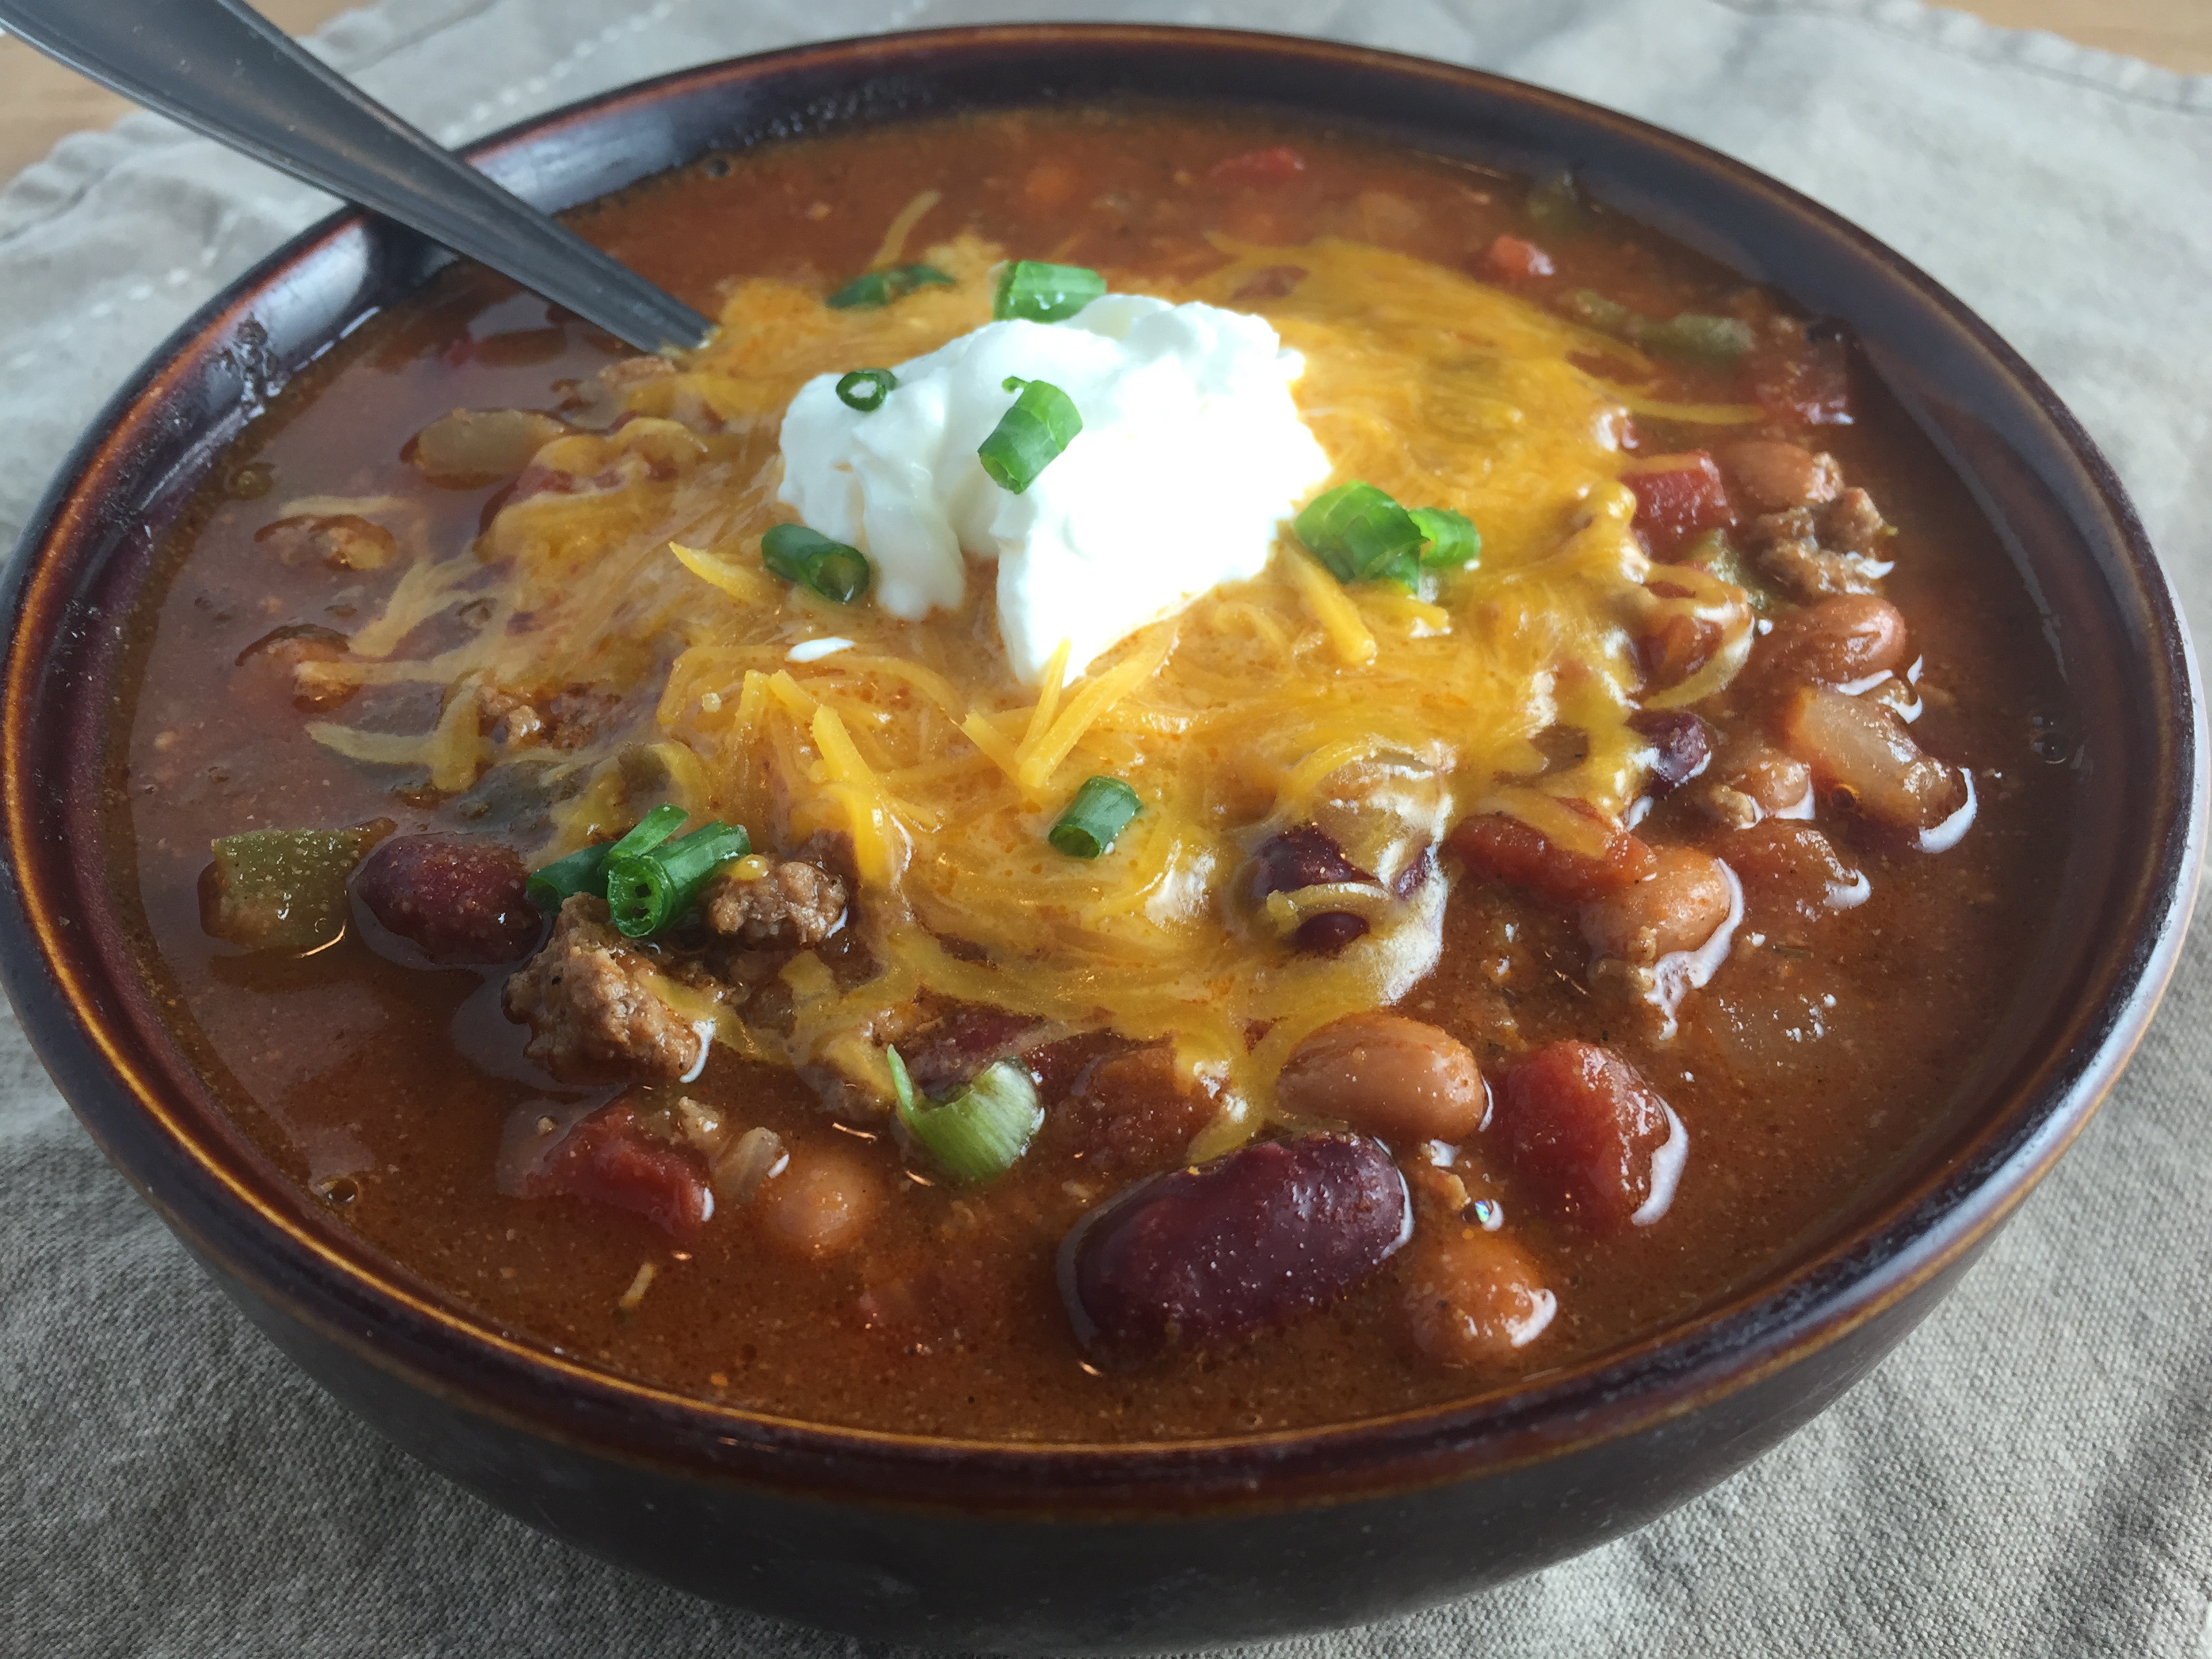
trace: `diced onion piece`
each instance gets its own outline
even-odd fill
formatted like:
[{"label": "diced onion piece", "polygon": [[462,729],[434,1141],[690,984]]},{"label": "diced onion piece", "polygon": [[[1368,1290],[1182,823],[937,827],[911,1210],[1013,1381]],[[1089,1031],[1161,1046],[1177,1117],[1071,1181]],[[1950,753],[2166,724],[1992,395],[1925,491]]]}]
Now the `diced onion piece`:
[{"label": "diced onion piece", "polygon": [[898,1119],[914,1139],[957,1179],[975,1183],[995,1179],[1018,1160],[1043,1121],[1043,1111],[1033,1078],[1018,1062],[1001,1059],[983,1068],[963,1089],[942,1103],[929,1104],[920,1102],[902,1058],[890,1048],[884,1054],[893,1080]]},{"label": "diced onion piece", "polygon": [[711,1180],[717,1199],[732,1209],[749,1202],[765,1182],[787,1165],[790,1156],[780,1135],[763,1126],[749,1129],[720,1152],[710,1163]]},{"label": "diced onion piece", "polygon": [[1014,402],[976,451],[984,472],[995,483],[1012,494],[1022,495],[1083,429],[1082,419],[1072,399],[1058,387],[1048,382],[1009,376],[1003,381],[1004,389],[1018,393]]},{"label": "diced onion piece", "polygon": [[1000,270],[994,302],[994,320],[1021,319],[1050,324],[1072,318],[1108,290],[1105,280],[1098,272],[1089,268],[1023,260],[1009,262]]},{"label": "diced onion piece", "polygon": [[1868,817],[1896,829],[1915,832],[1932,830],[1954,815],[1967,798],[1969,789],[1959,770],[1923,752],[1901,721],[1886,707],[1824,688],[1801,690],[1784,707],[1780,733],[1788,750],[1811,766],[1821,787],[1849,792],[1854,809]]},{"label": "diced onion piece", "polygon": [[1121,832],[1141,811],[1141,801],[1133,788],[1121,780],[1108,775],[1094,775],[1085,781],[1049,832],[1048,838],[1054,848],[1068,856],[1088,860],[1096,859],[1111,848]]}]

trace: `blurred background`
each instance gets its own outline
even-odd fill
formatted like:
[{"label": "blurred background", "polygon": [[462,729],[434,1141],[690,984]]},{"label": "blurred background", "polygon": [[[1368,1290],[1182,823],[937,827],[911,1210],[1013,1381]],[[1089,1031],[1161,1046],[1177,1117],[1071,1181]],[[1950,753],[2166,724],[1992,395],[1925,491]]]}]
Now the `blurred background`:
[{"label": "blurred background", "polygon": [[[2188,73],[2212,73],[2212,0],[1972,0],[1958,8],[2000,25],[2048,31],[2087,46],[2136,57],[2166,68]],[[42,158],[59,138],[70,131],[106,126],[126,112],[131,106],[40,58],[21,42],[0,36],[0,182]],[[257,8],[293,34],[307,34],[350,7],[355,0],[262,0]]]}]

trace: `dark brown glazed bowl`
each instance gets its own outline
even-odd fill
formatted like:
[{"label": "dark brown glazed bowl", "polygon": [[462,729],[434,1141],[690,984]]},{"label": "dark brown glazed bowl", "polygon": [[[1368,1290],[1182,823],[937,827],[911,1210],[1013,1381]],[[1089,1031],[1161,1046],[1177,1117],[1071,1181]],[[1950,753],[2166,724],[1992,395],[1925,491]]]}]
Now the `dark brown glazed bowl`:
[{"label": "dark brown glazed bowl", "polygon": [[2045,384],[1983,324],[1905,262],[1810,202],[1717,154],[1610,112],[1473,71],[1331,45],[1216,32],[1046,26],[969,30],[818,46],[690,71],[555,115],[477,149],[484,167],[535,202],[568,206],[718,148],[948,108],[1139,93],[1286,111],[1516,170],[1575,167],[1595,196],[1851,328],[1874,368],[1972,489],[2039,603],[2081,724],[2070,848],[2041,954],[2022,963],[2013,1016],[1950,1119],[1959,1127],[1824,1249],[1691,1323],[1527,1389],[1376,1421],[1205,1443],[1054,1446],[960,1443],[816,1427],[720,1408],[584,1367],[442,1304],[395,1273],[252,1150],[189,1062],[137,964],[137,898],[112,879],[101,802],[123,633],[148,584],[160,532],[275,386],[434,268],[436,251],[386,225],[342,216],[299,238],[186,326],[112,406],[63,472],[7,570],[1,955],[8,991],[46,1064],[97,1141],[247,1314],[325,1387],[422,1460],[535,1527],[706,1596],[872,1638],[1000,1649],[1125,1650],[1197,1644],[1374,1620],[1494,1584],[1629,1530],[1736,1470],[1838,1396],[1931,1309],[2093,1113],[2137,1042],[2173,964],[2193,891],[2204,821],[2205,732],[2188,640],[2136,519],[2105,463]]}]

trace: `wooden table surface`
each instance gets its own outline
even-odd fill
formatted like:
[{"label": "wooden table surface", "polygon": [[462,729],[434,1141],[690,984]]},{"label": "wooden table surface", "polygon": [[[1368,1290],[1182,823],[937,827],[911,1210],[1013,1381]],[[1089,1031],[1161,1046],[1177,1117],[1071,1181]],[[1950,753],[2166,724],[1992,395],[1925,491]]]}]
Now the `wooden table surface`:
[{"label": "wooden table surface", "polygon": [[[2190,72],[2212,72],[2212,0],[1957,0],[1965,9],[2000,24],[2047,30],[2106,50],[2132,54],[2170,68]],[[18,41],[0,37],[0,182],[44,156],[61,137],[71,131],[108,125],[130,107],[125,102],[40,57]],[[260,0],[259,9],[289,31],[306,33],[347,8],[346,0]]]}]

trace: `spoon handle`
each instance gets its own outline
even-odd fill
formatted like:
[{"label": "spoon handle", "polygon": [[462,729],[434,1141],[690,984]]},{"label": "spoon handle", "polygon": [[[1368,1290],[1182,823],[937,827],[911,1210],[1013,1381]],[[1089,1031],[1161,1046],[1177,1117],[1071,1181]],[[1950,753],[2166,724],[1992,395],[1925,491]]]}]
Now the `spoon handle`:
[{"label": "spoon handle", "polygon": [[425,137],[311,55],[239,0],[0,0],[0,27],[92,79],[255,159],[380,213],[505,275],[634,346],[648,350],[702,343],[712,328],[707,319],[629,270]]}]

